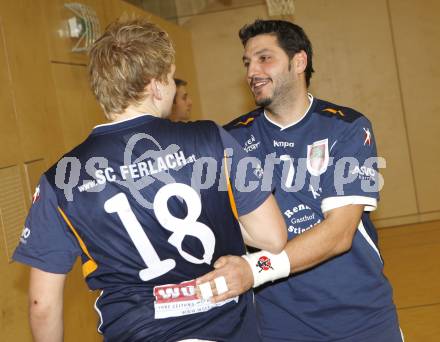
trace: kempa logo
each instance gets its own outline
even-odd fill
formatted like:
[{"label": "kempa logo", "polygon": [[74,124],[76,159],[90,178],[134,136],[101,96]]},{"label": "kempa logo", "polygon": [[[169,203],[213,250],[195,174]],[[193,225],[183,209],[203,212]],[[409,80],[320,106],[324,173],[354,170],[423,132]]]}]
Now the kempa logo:
[{"label": "kempa logo", "polygon": [[294,146],[294,142],[278,141],[275,140],[273,141],[274,147],[281,147],[286,148],[288,147],[293,148]]}]

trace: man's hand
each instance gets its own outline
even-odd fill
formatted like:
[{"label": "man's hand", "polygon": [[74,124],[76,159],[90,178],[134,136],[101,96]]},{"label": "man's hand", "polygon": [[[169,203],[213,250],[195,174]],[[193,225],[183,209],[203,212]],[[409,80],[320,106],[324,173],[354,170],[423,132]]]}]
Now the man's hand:
[{"label": "man's hand", "polygon": [[[208,273],[201,277],[197,278],[197,285],[208,282],[210,283],[213,295],[210,300],[214,303],[217,303],[244,293],[253,286],[253,275],[248,262],[239,256],[223,256],[216,261],[214,265],[215,270]],[[229,290],[221,294],[218,294],[215,284],[215,279],[222,276],[225,278],[228,289]],[[197,287],[197,292],[200,298],[200,291]]]}]

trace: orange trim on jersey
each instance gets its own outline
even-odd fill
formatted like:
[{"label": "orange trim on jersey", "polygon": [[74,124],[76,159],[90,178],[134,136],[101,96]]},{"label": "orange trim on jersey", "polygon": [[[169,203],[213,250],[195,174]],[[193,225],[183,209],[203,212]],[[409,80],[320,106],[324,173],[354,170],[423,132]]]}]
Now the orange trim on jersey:
[{"label": "orange trim on jersey", "polygon": [[246,120],[247,121],[241,122],[241,121],[235,124],[234,126],[237,126],[241,124],[245,126],[249,124],[250,122],[254,121],[255,118],[253,117],[251,117]]},{"label": "orange trim on jersey", "polygon": [[234,197],[230,181],[228,168],[227,163],[226,152],[224,152],[224,163],[223,163],[225,171],[225,175],[227,184],[227,189],[230,203],[231,207],[233,213],[235,218],[238,220],[238,214]]},{"label": "orange trim on jersey", "polygon": [[91,256],[85,244],[68,218],[61,208],[57,207],[58,210],[70,229],[73,233],[78,241],[80,246],[82,250],[87,256],[90,259],[82,265],[83,276],[86,277],[91,273],[95,271],[98,267],[97,263],[94,260]]},{"label": "orange trim on jersey", "polygon": [[327,108],[322,111],[324,111],[331,112],[329,113],[335,114],[339,114],[341,116],[345,116],[343,112],[339,110],[336,110],[331,108]]}]

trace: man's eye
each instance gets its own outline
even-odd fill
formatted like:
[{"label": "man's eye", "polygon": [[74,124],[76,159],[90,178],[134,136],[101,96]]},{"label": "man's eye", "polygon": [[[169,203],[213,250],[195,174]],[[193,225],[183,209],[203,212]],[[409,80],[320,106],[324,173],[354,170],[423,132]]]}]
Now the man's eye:
[{"label": "man's eye", "polygon": [[262,62],[266,62],[266,61],[270,60],[270,56],[261,56],[260,59]]},{"label": "man's eye", "polygon": [[243,64],[245,68],[248,68],[249,66],[249,62],[244,62]]}]

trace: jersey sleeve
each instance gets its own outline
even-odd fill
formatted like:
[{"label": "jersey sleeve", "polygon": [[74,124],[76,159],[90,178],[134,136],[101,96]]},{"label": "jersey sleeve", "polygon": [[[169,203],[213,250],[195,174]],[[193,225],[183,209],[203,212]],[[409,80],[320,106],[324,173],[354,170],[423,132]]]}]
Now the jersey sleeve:
[{"label": "jersey sleeve", "polygon": [[40,178],[40,183],[33,198],[33,203],[25,222],[25,226],[21,236],[19,244],[13,255],[13,260],[23,263],[50,273],[66,274],[71,270],[76,258],[80,255],[81,250],[77,242],[72,234],[68,232],[66,224],[58,211],[58,204],[56,196],[51,186],[44,175]]},{"label": "jersey sleeve", "polygon": [[322,198],[321,209],[324,212],[340,207],[351,204],[364,204],[366,211],[372,211],[376,209],[379,196],[379,185],[381,180],[381,176],[378,171],[378,161],[376,149],[376,145],[371,124],[365,117],[361,116],[360,118],[352,122],[332,148],[330,146],[330,157],[332,160],[328,169],[324,174],[321,184],[322,188]]},{"label": "jersey sleeve", "polygon": [[228,174],[238,215],[242,216],[251,212],[260,206],[268,197],[272,191],[263,191],[261,188],[263,173],[260,160],[253,156],[248,155],[233,137],[227,132],[223,128],[219,127],[219,131],[226,155],[231,162]]}]

